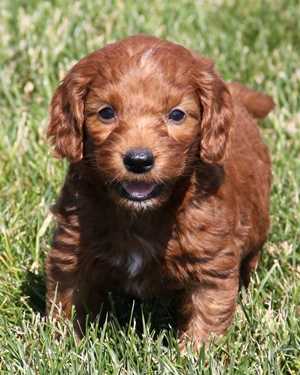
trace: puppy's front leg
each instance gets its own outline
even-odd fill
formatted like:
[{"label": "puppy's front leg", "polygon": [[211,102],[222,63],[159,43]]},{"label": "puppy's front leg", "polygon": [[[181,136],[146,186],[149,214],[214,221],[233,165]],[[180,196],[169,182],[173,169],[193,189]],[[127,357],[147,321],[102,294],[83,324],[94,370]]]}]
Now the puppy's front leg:
[{"label": "puppy's front leg", "polygon": [[102,324],[104,323],[107,313],[109,309],[109,302],[106,294],[100,289],[87,282],[83,281],[82,280],[74,294],[75,319],[74,325],[76,332],[79,337],[82,337],[85,333],[87,325],[88,324],[97,320]]},{"label": "puppy's front leg", "polygon": [[212,283],[208,283],[194,287],[184,293],[179,309],[179,318],[180,342],[181,349],[183,350],[189,341],[195,349],[199,349],[201,344],[207,342],[210,336],[214,334],[219,335],[224,333],[230,324],[235,310],[236,300],[239,283],[238,275],[234,274],[224,279],[217,279]]},{"label": "puppy's front leg", "polygon": [[62,317],[69,319],[71,318],[72,311],[72,307],[74,304],[74,297],[77,286],[77,271],[76,258],[73,249],[65,249],[53,248],[48,254],[46,262],[47,286],[47,314],[52,316],[55,319]]},{"label": "puppy's front leg", "polygon": [[63,318],[72,319],[72,307],[75,314],[74,326],[78,336],[82,337],[85,331],[87,320],[92,321],[96,319],[98,314],[101,312],[101,319],[105,314],[106,304],[107,300],[106,295],[89,280],[92,274],[86,273],[79,267],[74,250],[64,251],[60,249],[53,248],[48,255],[46,264],[47,276],[47,313],[57,320]]}]

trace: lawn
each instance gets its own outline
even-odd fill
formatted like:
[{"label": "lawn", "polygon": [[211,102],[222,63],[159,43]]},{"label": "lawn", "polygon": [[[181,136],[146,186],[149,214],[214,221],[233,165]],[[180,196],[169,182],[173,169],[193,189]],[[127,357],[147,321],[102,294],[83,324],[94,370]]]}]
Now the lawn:
[{"label": "lawn", "polygon": [[[182,0],[178,1],[98,0],[75,1],[67,0],[1,0],[0,11],[0,272],[0,374],[267,374],[300,374],[300,202],[300,0],[203,1]],[[167,38],[182,44],[214,59],[217,68],[226,80],[237,80],[273,95],[277,108],[261,126],[264,138],[271,151],[273,161],[272,228],[258,271],[254,274],[249,289],[241,291],[235,320],[227,335],[196,355],[189,351],[185,356],[179,353],[174,332],[167,324],[168,305],[156,326],[148,311],[159,309],[153,301],[132,309],[131,318],[122,323],[112,317],[103,328],[91,327],[85,339],[77,343],[70,323],[65,323],[56,327],[44,318],[45,296],[44,262],[49,246],[53,224],[48,209],[57,196],[67,165],[52,157],[45,138],[48,105],[54,89],[64,74],[79,58],[109,42],[140,32]],[[57,333],[63,334],[64,340],[57,340]]]}]

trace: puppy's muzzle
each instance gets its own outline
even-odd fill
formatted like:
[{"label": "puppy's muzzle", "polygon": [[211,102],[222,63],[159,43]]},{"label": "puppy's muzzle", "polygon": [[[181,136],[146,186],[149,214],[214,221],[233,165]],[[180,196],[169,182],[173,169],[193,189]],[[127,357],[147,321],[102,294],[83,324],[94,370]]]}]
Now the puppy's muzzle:
[{"label": "puppy's muzzle", "polygon": [[145,173],[149,171],[153,168],[154,162],[154,157],[152,153],[149,149],[132,149],[128,151],[127,152],[123,158],[123,162],[127,170],[133,173],[140,174]]}]

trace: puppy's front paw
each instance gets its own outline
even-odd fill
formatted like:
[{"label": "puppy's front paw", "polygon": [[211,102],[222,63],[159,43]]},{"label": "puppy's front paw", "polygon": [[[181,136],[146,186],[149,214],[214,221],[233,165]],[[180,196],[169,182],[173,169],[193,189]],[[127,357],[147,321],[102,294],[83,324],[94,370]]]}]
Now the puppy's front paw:
[{"label": "puppy's front paw", "polygon": [[178,341],[179,341],[179,348],[180,352],[184,354],[191,350],[196,353],[200,351],[202,347],[210,341],[210,336],[207,334],[198,332],[194,332],[188,331],[189,332],[184,332],[180,333]]}]

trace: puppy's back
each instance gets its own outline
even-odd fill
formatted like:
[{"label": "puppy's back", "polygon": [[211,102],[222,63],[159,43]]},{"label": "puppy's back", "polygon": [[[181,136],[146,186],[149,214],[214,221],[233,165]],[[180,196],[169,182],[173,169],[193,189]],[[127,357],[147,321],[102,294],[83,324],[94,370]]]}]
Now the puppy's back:
[{"label": "puppy's back", "polygon": [[255,118],[262,119],[266,117],[269,113],[275,106],[275,104],[273,100],[270,96],[260,92],[254,90],[240,84],[241,83],[234,82],[228,84],[230,92],[234,99],[238,101],[245,107],[249,114]]}]

